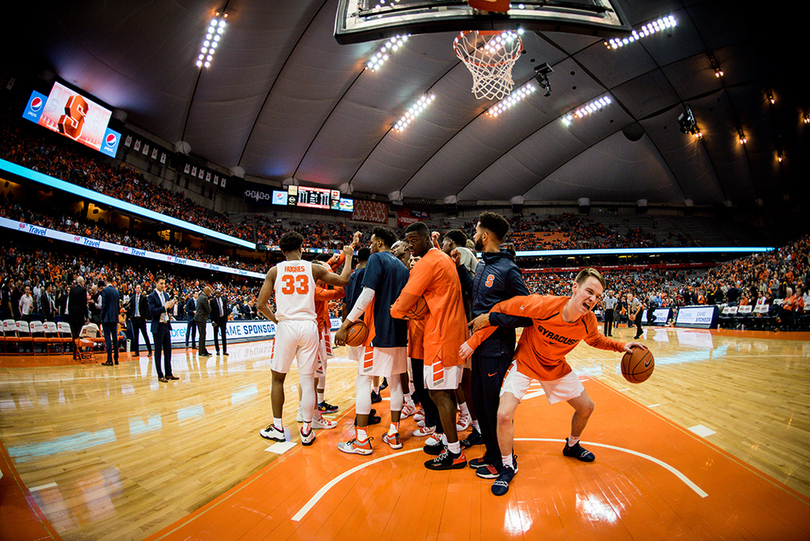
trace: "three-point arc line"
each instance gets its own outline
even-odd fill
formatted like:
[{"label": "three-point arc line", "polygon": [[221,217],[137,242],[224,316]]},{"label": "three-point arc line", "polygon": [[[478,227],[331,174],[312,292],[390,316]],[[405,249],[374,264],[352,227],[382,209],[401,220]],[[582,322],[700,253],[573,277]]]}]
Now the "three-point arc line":
[{"label": "three-point arc line", "polygon": [[[328,482],[315,494],[310,499],[292,518],[293,521],[300,521],[318,502],[328,491],[344,479],[363,469],[384,461],[396,458],[408,454],[423,451],[418,448],[389,455],[372,460],[350,469]],[[650,461],[664,468],[674,475],[703,499],[709,495],[677,469],[666,463],[649,455],[628,449],[610,445],[588,442],[590,446],[605,448],[630,454]],[[539,438],[516,438],[515,441],[543,442],[551,442],[564,443],[566,440]]]}]

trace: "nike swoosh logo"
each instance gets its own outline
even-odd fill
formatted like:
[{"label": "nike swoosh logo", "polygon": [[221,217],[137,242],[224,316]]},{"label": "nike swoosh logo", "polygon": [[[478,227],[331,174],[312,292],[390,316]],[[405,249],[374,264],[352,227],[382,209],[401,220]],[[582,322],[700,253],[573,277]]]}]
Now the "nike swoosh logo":
[{"label": "nike swoosh logo", "polygon": [[496,373],[488,373],[488,377],[492,377],[498,374]]},{"label": "nike swoosh logo", "polygon": [[645,368],[649,367],[650,363],[651,365],[651,360],[647,360],[644,365]]}]

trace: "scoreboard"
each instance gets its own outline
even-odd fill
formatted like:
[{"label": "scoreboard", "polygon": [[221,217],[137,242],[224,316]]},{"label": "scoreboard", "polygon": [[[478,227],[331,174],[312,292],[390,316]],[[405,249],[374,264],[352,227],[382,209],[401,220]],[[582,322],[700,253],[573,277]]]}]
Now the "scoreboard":
[{"label": "scoreboard", "polygon": [[287,188],[286,197],[283,204],[280,195],[274,198],[274,204],[278,198],[278,204],[282,204],[289,206],[294,206],[328,210],[353,211],[353,199],[342,198],[339,190],[333,190],[325,188],[318,188],[292,185]]}]

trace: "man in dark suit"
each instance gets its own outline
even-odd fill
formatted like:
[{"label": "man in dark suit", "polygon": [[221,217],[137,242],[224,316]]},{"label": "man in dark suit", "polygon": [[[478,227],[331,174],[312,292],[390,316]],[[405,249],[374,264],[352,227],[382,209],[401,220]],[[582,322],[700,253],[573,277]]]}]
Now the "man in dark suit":
[{"label": "man in dark suit", "polygon": [[48,282],[41,293],[39,300],[39,313],[41,314],[42,320],[46,322],[51,321],[55,321],[56,304],[55,301],[52,284]]},{"label": "man in dark suit", "polygon": [[152,347],[146,329],[146,319],[150,314],[149,309],[148,296],[144,295],[140,284],[136,284],[134,290],[134,294],[131,296],[127,312],[127,316],[132,325],[132,351],[139,356],[139,334],[142,334],[148,350],[148,356],[152,356]]},{"label": "man in dark suit", "polygon": [[118,337],[119,312],[120,308],[120,296],[116,288],[111,283],[105,287],[105,280],[99,280],[98,287],[100,291],[101,305],[100,313],[106,352],[107,354],[107,361],[103,364],[106,366],[113,366],[113,360],[115,365],[119,365]]},{"label": "man in dark suit", "polygon": [[[71,288],[68,296],[67,311],[66,317],[71,329],[71,334],[75,345],[75,341],[79,336],[82,326],[86,324],[88,320],[88,302],[87,291],[84,286],[85,280],[80,276],[76,278],[74,285]],[[77,349],[74,345],[73,352],[74,361],[79,358]]]},{"label": "man in dark suit", "polygon": [[[158,275],[156,279],[156,289],[148,296],[148,306],[151,319],[151,330],[155,344],[155,365],[159,382],[165,382],[180,379],[172,374],[171,359],[171,344],[170,313],[176,302],[165,290],[165,277]],[[163,359],[163,366],[160,365]]]},{"label": "man in dark suit", "polygon": [[185,305],[185,309],[187,324],[185,339],[185,347],[189,348],[189,336],[191,338],[192,349],[196,349],[196,338],[197,326],[195,320],[195,316],[198,293],[199,292],[195,291],[189,297]]},{"label": "man in dark suit", "polygon": [[221,335],[223,351],[223,355],[228,355],[227,349],[226,326],[229,312],[227,300],[222,294],[221,288],[217,288],[215,297],[211,303],[211,318],[213,329],[216,355],[220,353],[218,335]]},{"label": "man in dark suit", "polygon": [[206,324],[211,311],[209,300],[211,293],[211,287],[205,286],[202,293],[197,297],[196,310],[194,319],[197,325],[199,338],[198,352],[199,356],[211,356],[206,347]]}]

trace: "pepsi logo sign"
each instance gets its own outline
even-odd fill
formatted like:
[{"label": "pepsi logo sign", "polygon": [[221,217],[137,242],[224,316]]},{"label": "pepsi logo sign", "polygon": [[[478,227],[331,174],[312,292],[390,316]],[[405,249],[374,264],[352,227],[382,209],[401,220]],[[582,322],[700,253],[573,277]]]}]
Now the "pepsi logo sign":
[{"label": "pepsi logo sign", "polygon": [[32,99],[30,106],[30,109],[35,112],[37,112],[42,108],[43,104],[43,100],[38,96],[37,96]]},{"label": "pepsi logo sign", "polygon": [[108,133],[105,139],[105,145],[108,147],[114,147],[117,143],[118,139],[116,135],[113,133]]}]

